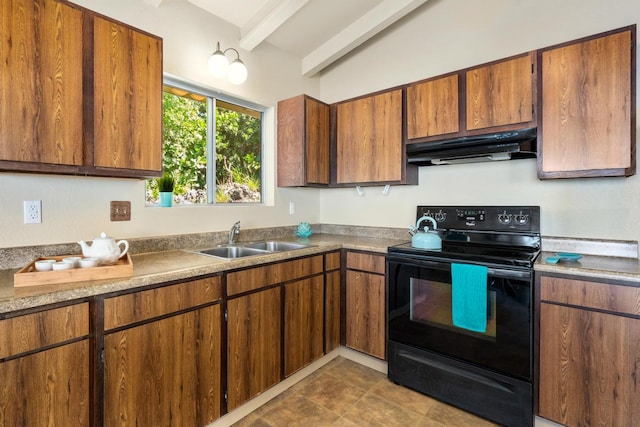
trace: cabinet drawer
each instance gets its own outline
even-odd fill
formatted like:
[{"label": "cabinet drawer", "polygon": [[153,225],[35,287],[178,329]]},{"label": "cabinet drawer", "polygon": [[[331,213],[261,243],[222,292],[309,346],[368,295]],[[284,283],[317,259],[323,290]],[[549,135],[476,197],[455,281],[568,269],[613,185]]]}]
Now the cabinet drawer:
[{"label": "cabinet drawer", "polygon": [[284,262],[245,270],[228,273],[227,278],[227,293],[229,296],[296,279],[316,274],[323,273],[323,257],[319,255],[313,257]]},{"label": "cabinet drawer", "polygon": [[149,290],[137,292],[106,299],[104,304],[105,320],[105,326],[106,330],[145,320],[197,306],[215,301],[221,298],[221,276],[217,276]]},{"label": "cabinet drawer", "polygon": [[347,268],[352,269],[372,272],[380,274],[385,274],[385,257],[386,256],[353,252],[347,252]]},{"label": "cabinet drawer", "polygon": [[325,254],[325,270],[328,271],[340,269],[340,252],[331,252],[333,253],[329,253]]},{"label": "cabinet drawer", "polygon": [[570,279],[548,277],[542,276],[541,281],[541,299],[545,301],[554,302],[610,311],[625,314],[640,316],[640,287],[623,286],[603,283]]},{"label": "cabinet drawer", "polygon": [[41,348],[88,335],[89,331],[89,321],[88,302],[74,305],[6,319],[0,321],[0,359]]}]

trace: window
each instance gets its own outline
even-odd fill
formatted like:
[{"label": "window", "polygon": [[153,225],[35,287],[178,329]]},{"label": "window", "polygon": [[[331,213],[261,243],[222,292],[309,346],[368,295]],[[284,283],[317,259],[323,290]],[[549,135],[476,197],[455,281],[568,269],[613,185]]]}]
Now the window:
[{"label": "window", "polygon": [[[170,78],[165,78],[163,100],[163,170],[175,177],[174,204],[199,204],[262,203],[262,169],[263,107],[230,97],[211,90]],[[149,205],[158,204],[159,195],[156,180],[147,180],[146,200]]]}]

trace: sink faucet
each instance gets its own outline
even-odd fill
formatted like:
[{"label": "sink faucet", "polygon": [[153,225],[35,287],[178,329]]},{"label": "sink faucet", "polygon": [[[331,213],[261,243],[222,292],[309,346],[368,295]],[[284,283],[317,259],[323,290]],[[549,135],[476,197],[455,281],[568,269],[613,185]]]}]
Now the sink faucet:
[{"label": "sink faucet", "polygon": [[240,235],[240,221],[237,221],[231,228],[229,232],[228,240],[228,244],[230,245],[234,244],[235,239],[236,235]]}]

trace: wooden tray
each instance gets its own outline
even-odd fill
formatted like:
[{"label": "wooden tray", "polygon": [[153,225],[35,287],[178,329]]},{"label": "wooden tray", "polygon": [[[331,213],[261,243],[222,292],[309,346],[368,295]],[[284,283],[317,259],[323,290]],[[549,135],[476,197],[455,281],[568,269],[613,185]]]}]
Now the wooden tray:
[{"label": "wooden tray", "polygon": [[50,271],[35,271],[35,261],[50,259],[60,261],[64,258],[74,256],[82,256],[80,255],[69,255],[46,257],[42,257],[33,261],[18,271],[14,275],[14,287],[20,287],[44,285],[84,281],[129,277],[133,275],[133,266],[132,261],[128,253],[114,264],[107,266],[99,266],[88,268],[75,268],[66,270]]}]

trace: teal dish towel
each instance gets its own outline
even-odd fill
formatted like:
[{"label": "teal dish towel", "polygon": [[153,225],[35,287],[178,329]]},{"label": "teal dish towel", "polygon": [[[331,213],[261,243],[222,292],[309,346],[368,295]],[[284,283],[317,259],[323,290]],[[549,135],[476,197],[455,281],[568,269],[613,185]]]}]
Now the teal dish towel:
[{"label": "teal dish towel", "polygon": [[487,324],[487,267],[485,266],[452,263],[451,267],[452,281],[452,315],[453,325],[462,328],[476,332],[485,333]]}]

